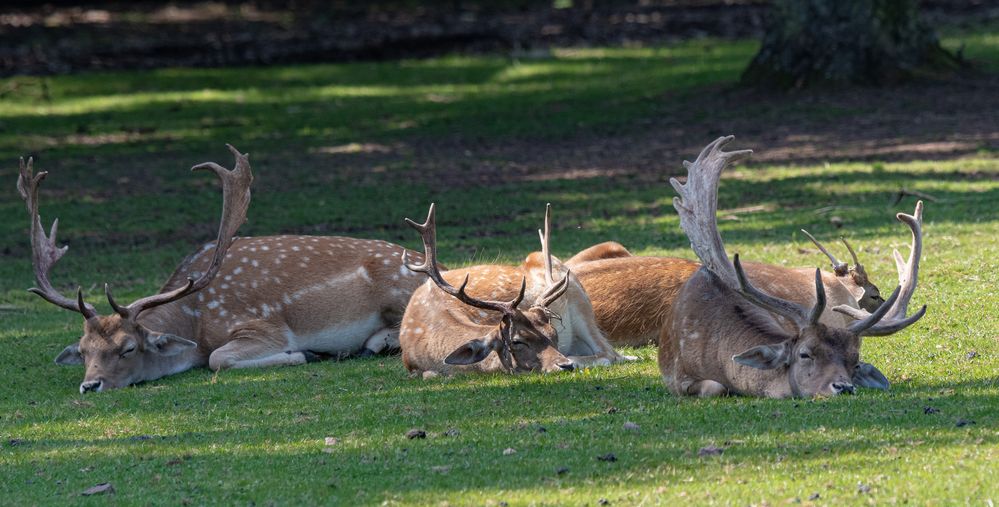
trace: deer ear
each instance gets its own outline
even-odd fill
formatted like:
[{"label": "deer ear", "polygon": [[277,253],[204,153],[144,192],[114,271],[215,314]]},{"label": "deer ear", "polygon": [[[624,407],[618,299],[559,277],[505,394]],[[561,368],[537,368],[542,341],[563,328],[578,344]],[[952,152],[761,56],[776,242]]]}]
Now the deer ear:
[{"label": "deer ear", "polygon": [[62,352],[55,358],[54,363],[61,365],[79,365],[84,363],[83,358],[80,352],[78,343],[74,343],[64,348]]},{"label": "deer ear", "polygon": [[860,362],[852,375],[852,383],[857,386],[866,388],[870,388],[884,390],[888,390],[890,386],[888,379],[873,365],[865,362]]},{"label": "deer ear", "polygon": [[165,356],[173,356],[191,349],[197,347],[196,342],[170,334],[159,334],[157,335],[150,335],[147,340],[147,347],[153,352]]},{"label": "deer ear", "polygon": [[764,345],[751,348],[739,354],[735,355],[732,359],[737,363],[754,368],[766,370],[786,366],[789,362],[791,348],[786,340],[780,343],[771,345]]},{"label": "deer ear", "polygon": [[486,358],[494,349],[494,337],[491,335],[486,337],[469,341],[456,349],[444,359],[444,364],[457,365],[468,365],[480,362]]}]

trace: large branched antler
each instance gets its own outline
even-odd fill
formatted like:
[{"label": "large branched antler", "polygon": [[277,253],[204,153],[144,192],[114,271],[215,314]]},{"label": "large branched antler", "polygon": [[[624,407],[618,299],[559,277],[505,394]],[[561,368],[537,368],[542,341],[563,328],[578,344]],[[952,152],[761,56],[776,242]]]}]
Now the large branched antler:
[{"label": "large branched antler", "polygon": [[235,156],[235,167],[231,171],[213,162],[202,163],[192,167],[192,171],[203,170],[212,170],[222,182],[223,202],[219,230],[213,257],[210,265],[197,279],[189,278],[185,285],[174,290],[139,299],[125,307],[118,305],[112,297],[110,286],[105,283],[105,288],[108,299],[115,311],[123,317],[130,319],[134,319],[145,310],[177,300],[205,288],[216,276],[238,229],[245,221],[250,199],[250,188],[253,178],[247,154],[240,153],[236,148],[227,144],[227,148]]},{"label": "large branched antler", "polygon": [[691,241],[692,248],[708,270],[730,288],[738,293],[750,303],[789,319],[801,328],[817,323],[825,307],[826,296],[820,270],[816,269],[815,279],[816,303],[810,311],[797,304],[765,293],[755,288],[749,281],[736,253],[733,266],[729,261],[716,224],[717,189],[721,173],[730,162],[743,158],[751,154],[751,149],[725,153],[720,149],[732,140],[733,136],[719,138],[704,148],[694,163],[683,162],[688,171],[687,184],[681,185],[674,177],[669,181],[682,197],[674,199],[674,205],[681,218],[681,226]]},{"label": "large branched antler", "polygon": [[682,184],[675,178],[670,179],[671,184],[680,196],[673,199],[673,204],[679,215],[682,228],[690,240],[692,248],[703,264],[731,288],[738,290],[739,286],[738,279],[731,263],[728,258],[716,224],[717,200],[717,192],[720,175],[728,164],[747,157],[752,154],[752,150],[742,150],[731,152],[723,152],[722,148],[734,139],[734,135],[717,139],[705,147],[693,163],[684,160],[683,165],[688,171],[687,184]]},{"label": "large branched antler", "polygon": [[[906,318],[908,305],[916,289],[922,246],[922,231],[923,201],[918,201],[913,215],[898,213],[895,218],[904,223],[911,229],[912,239],[909,257],[905,261],[897,249],[893,251],[898,273],[899,287],[896,291],[898,297],[886,301],[874,314],[883,313],[884,317],[877,325],[871,325],[866,327],[863,334],[875,336],[892,334],[901,330],[919,320],[926,312],[926,305],[911,316]],[[833,308],[834,311],[847,315],[861,322],[869,321],[872,314],[864,310],[845,305],[841,305]],[[859,326],[859,322],[854,322],[851,327]],[[887,308],[884,313],[881,308]]]},{"label": "large branched antler", "polygon": [[38,210],[38,190],[40,183],[48,173],[43,171],[33,175],[33,159],[29,158],[26,164],[22,157],[19,164],[19,176],[17,188],[28,209],[31,223],[30,232],[32,251],[32,262],[37,286],[28,290],[55,305],[68,310],[80,313],[87,319],[95,318],[98,314],[93,306],[83,301],[82,290],[78,288],[76,299],[67,298],[54,289],[48,278],[50,270],[68,250],[68,246],[58,247],[57,242],[58,219],[55,219],[47,237],[42,226]]},{"label": "large branched antler", "polygon": [[505,320],[512,318],[524,296],[526,288],[526,277],[522,282],[519,294],[514,300],[506,302],[485,300],[474,298],[467,294],[466,290],[470,277],[466,275],[460,287],[456,288],[444,279],[439,268],[436,241],[435,204],[431,204],[426,221],[421,225],[408,218],[404,221],[420,233],[424,246],[425,253],[423,264],[414,265],[407,262],[406,252],[403,253],[403,264],[412,271],[426,274],[442,291],[454,297],[460,301],[476,308],[500,312]]},{"label": "large branched antler", "polygon": [[537,300],[535,305],[546,309],[565,293],[568,287],[569,272],[567,271],[561,280],[556,281],[554,275],[552,257],[550,251],[551,211],[551,205],[549,202],[546,206],[543,230],[538,231],[542,247],[542,255],[544,259],[545,275],[545,282],[548,286],[544,293]]}]

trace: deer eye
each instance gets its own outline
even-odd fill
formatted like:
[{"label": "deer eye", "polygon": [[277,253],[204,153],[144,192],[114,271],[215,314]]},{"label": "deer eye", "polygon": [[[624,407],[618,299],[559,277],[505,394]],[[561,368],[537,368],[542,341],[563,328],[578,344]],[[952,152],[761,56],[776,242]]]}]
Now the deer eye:
[{"label": "deer eye", "polygon": [[130,345],[129,347],[124,350],[120,353],[120,357],[124,358],[126,356],[130,354],[136,350],[136,349],[135,345]]},{"label": "deer eye", "polygon": [[799,354],[799,358],[804,359],[809,359],[812,357],[806,352],[802,352]]}]

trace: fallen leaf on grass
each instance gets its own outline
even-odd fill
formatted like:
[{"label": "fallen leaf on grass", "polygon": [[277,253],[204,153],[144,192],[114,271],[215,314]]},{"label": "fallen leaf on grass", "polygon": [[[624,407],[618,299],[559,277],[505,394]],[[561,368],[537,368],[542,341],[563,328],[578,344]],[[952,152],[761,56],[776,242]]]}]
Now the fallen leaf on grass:
[{"label": "fallen leaf on grass", "polygon": [[85,490],[80,494],[83,496],[88,496],[104,494],[114,494],[115,490],[111,483],[101,483]]},{"label": "fallen leaf on grass", "polygon": [[414,428],[406,432],[405,436],[409,439],[426,439],[426,432],[423,430]]},{"label": "fallen leaf on grass", "polygon": [[337,444],[339,442],[337,438],[333,437],[325,437],[324,442],[325,446],[333,446]]},{"label": "fallen leaf on grass", "polygon": [[444,432],[443,435],[445,436],[452,437],[459,436],[461,432],[460,431],[459,429],[455,428],[450,428]]},{"label": "fallen leaf on grass", "polygon": [[451,467],[451,466],[447,465],[443,465],[441,466],[433,466],[431,467],[431,471],[436,472],[434,473],[446,474],[450,471]]},{"label": "fallen leaf on grass", "polygon": [[615,462],[617,461],[617,457],[612,453],[608,453],[606,454],[597,456],[596,459],[600,461],[607,462]]},{"label": "fallen leaf on grass", "polygon": [[511,448],[505,448],[502,454],[506,456],[514,454],[517,452],[515,449]]},{"label": "fallen leaf on grass", "polygon": [[640,426],[634,422],[628,421],[623,424],[623,429],[627,431],[638,431],[640,428]]},{"label": "fallen leaf on grass", "polygon": [[956,427],[963,427],[969,425],[973,425],[977,423],[973,420],[970,420],[962,418],[959,418],[956,422]]},{"label": "fallen leaf on grass", "polygon": [[925,415],[935,414],[940,412],[940,410],[936,408],[928,406],[925,406],[923,410]]}]

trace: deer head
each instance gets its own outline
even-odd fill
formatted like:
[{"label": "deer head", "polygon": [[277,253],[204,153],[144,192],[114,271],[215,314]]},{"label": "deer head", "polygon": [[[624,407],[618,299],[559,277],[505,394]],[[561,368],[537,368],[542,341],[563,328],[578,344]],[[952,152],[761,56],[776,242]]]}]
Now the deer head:
[{"label": "deer head", "polygon": [[[809,310],[789,301],[774,297],[756,289],[749,281],[736,254],[734,264],[739,283],[738,293],[747,301],[764,310],[788,319],[798,331],[792,335],[787,335],[768,323],[758,323],[758,329],[771,336],[780,336],[785,339],[776,344],[769,343],[752,347],[732,357],[734,362],[757,369],[786,371],[793,396],[834,395],[853,392],[857,370],[865,366],[858,360],[862,335],[884,335],[892,323],[878,324],[899,297],[900,287],[896,289],[888,300],[875,312],[845,328],[838,328],[822,325],[819,320],[826,306],[826,295],[819,268],[815,272],[816,304]],[[922,311],[909,319],[895,331],[905,327],[922,317]],[[759,315],[746,315],[749,319],[767,318]]]},{"label": "deer head", "polygon": [[548,250],[548,238],[550,215],[550,205],[546,212],[545,231],[541,234],[543,251],[546,256],[546,278],[551,284],[533,303],[526,311],[518,307],[523,300],[526,288],[526,278],[522,280],[518,296],[510,301],[492,301],[471,297],[466,291],[470,275],[466,275],[461,285],[456,288],[446,281],[440,270],[437,256],[436,239],[435,205],[431,204],[427,218],[421,225],[407,218],[406,222],[420,233],[424,244],[425,258],[421,265],[406,264],[411,271],[425,273],[441,291],[454,297],[463,303],[481,310],[497,312],[501,315],[501,322],[491,331],[483,337],[469,341],[459,346],[444,359],[445,364],[458,365],[469,365],[482,361],[492,353],[496,353],[505,371],[512,372],[572,370],[574,364],[556,349],[557,333],[551,322],[552,318],[559,318],[548,307],[564,294],[568,286],[568,276],[554,282]]},{"label": "deer head", "polygon": [[840,238],[849,251],[854,263],[852,268],[846,262],[841,262],[832,254],[815,238],[806,230],[800,229],[830,261],[834,272],[839,280],[852,294],[861,308],[869,312],[873,312],[885,301],[877,287],[870,281],[865,269],[859,261],[857,254],[845,238]]},{"label": "deer head", "polygon": [[31,158],[26,163],[21,158],[18,189],[28,208],[31,224],[32,258],[37,287],[28,289],[56,306],[82,314],[84,321],[84,332],[79,341],[68,346],[56,357],[55,362],[62,365],[85,365],[85,377],[79,388],[81,393],[118,388],[145,380],[144,374],[161,373],[155,364],[158,358],[192,351],[197,345],[194,341],[170,334],[158,333],[139,323],[137,318],[145,311],[180,299],[206,287],[217,274],[236,231],[245,220],[250,198],[251,172],[247,156],[227,145],[236,158],[236,168],[228,170],[214,163],[205,163],[194,166],[192,170],[211,170],[222,180],[224,207],[212,264],[197,279],[189,278],[183,286],[138,300],[126,306],[119,305],[114,299],[109,285],[105,284],[106,297],[115,313],[108,316],[98,315],[94,306],[84,301],[82,289],[78,289],[75,300],[65,297],[56,290],[49,281],[49,271],[68,250],[68,246],[56,247],[57,218],[53,224],[47,237],[42,227],[38,209],[38,186],[48,173],[33,174]]}]

